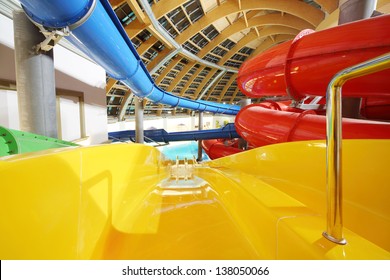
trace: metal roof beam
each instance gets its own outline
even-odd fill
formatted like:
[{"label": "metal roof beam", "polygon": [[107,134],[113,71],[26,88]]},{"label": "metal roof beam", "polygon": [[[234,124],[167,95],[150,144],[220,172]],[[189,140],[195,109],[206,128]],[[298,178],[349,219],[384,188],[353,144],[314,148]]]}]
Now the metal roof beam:
[{"label": "metal roof beam", "polygon": [[[273,25],[289,28],[296,29],[297,31],[308,28],[308,24],[302,20],[293,16],[289,15],[282,16],[278,14],[263,15],[265,16],[256,17],[248,21],[248,27],[266,26]],[[247,29],[244,20],[239,20],[222,31],[219,36],[215,37],[213,40],[213,44],[208,44],[197,54],[199,57],[203,57],[212,50],[215,46],[220,44],[233,35],[243,30]]]},{"label": "metal roof beam", "polygon": [[[324,19],[325,15],[322,11],[304,2],[298,1],[272,0],[274,1],[260,0],[246,0],[242,2],[242,11],[253,10],[273,10],[280,11],[299,18],[309,23],[310,28],[314,28]],[[182,44],[201,30],[219,19],[238,13],[236,0],[228,0],[221,4],[218,8],[211,11],[180,34],[176,39],[178,43]]]}]

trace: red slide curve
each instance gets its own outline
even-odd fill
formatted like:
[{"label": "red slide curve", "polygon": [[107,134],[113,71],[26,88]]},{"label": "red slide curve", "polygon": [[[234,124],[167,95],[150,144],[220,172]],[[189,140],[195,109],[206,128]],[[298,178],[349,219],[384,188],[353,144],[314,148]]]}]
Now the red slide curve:
[{"label": "red slide curve", "polygon": [[[386,53],[390,51],[390,14],[339,26],[318,32],[306,30],[301,32],[295,39],[274,47],[243,64],[239,71],[237,81],[241,91],[250,97],[258,98],[264,96],[287,96],[297,101],[302,101],[305,97],[325,96],[327,87],[333,76],[338,72],[346,68]],[[250,105],[242,109],[236,117],[235,125],[238,133],[249,143],[255,147],[284,142],[322,139],[326,139],[326,119],[323,112],[311,111],[305,111],[288,106],[291,101],[285,102],[266,102]],[[390,69],[357,78],[346,83],[343,87],[343,96],[362,97],[361,115],[367,119],[390,120]],[[390,123],[375,121],[343,118],[343,139],[390,139]],[[242,151],[236,148],[224,146],[222,141],[212,142],[202,144],[208,154],[217,153],[218,157]]]},{"label": "red slide curve", "polygon": [[233,140],[215,139],[210,139],[212,140],[203,140],[202,143],[202,147],[206,153],[210,158],[211,159],[215,159],[226,156],[238,153],[244,151],[240,149],[239,149],[237,143],[238,145],[238,141],[237,139]]},{"label": "red slide curve", "polygon": [[368,119],[383,120],[390,120],[390,97],[385,99],[386,98],[381,98],[371,97],[369,98],[364,98],[362,99],[361,110],[361,115],[366,118]]},{"label": "red slide curve", "polygon": [[[311,31],[303,31],[293,40],[283,43],[264,52],[243,64],[240,69],[237,78],[238,85],[243,93],[250,97],[258,98],[262,96],[277,96],[288,95],[293,99],[298,101],[307,96],[324,96],[329,82],[336,73],[348,67],[381,55],[390,51],[390,15],[384,15],[369,19],[358,21],[317,32]],[[390,69],[378,73],[365,76],[347,82],[343,88],[343,96],[365,97],[370,96],[388,96],[390,92]]]},{"label": "red slide curve", "polygon": [[[250,105],[242,109],[236,117],[235,126],[238,133],[247,141],[256,147],[272,144],[295,141],[326,139],[326,117],[322,115],[317,115],[315,111],[309,110],[301,113],[297,112],[274,110],[260,103]],[[343,118],[343,139],[390,139],[390,123],[384,122],[362,120]]]}]

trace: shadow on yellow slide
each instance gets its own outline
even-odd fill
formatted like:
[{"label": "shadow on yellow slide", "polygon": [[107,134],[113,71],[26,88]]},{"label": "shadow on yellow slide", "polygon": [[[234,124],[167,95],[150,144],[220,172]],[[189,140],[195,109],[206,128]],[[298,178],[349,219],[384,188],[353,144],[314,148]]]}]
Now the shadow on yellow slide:
[{"label": "shadow on yellow slide", "polygon": [[118,144],[50,150],[0,158],[0,259],[390,259],[390,211],[389,200],[390,174],[388,170],[390,154],[390,140],[344,140],[343,145],[344,220],[346,245],[336,245],[321,236],[326,227],[325,168],[325,144],[321,141],[295,142],[264,147],[201,164],[187,162],[176,165],[166,161],[157,149],[148,146],[135,144]]}]

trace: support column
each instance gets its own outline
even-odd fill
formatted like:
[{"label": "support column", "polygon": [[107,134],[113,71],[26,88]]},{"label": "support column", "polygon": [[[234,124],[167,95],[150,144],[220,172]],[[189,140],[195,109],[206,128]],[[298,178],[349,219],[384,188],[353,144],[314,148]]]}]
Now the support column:
[{"label": "support column", "polygon": [[359,20],[363,19],[370,18],[373,13],[375,9],[377,4],[377,0],[339,0],[339,18],[338,23],[339,25]]},{"label": "support column", "polygon": [[[363,19],[370,18],[373,13],[375,9],[377,4],[377,0],[339,0],[339,10],[340,10],[338,23],[339,25]],[[343,117],[356,118],[361,118],[360,114],[361,98],[351,97],[342,97],[342,113]]]},{"label": "support column", "polygon": [[15,54],[16,76],[20,125],[20,130],[56,138],[58,137],[56,116],[56,100],[53,50],[38,53],[33,50],[35,46],[45,40],[44,35],[40,33],[38,28],[29,20],[23,11],[13,11]]},{"label": "support column", "polygon": [[164,116],[163,118],[162,116],[163,122],[163,129],[167,131],[168,129],[168,120],[166,116]]},{"label": "support column", "polygon": [[118,121],[120,122],[125,120],[125,115],[129,105],[133,97],[133,92],[132,94],[131,90],[127,90],[125,93],[125,95],[120,108],[118,116]]},{"label": "support column", "polygon": [[136,139],[136,143],[144,143],[144,132],[143,119],[144,107],[143,100],[137,97],[135,100],[135,119]]},{"label": "support column", "polygon": [[[243,150],[247,150],[248,146],[248,142],[241,138],[240,138],[238,142],[238,148]],[[251,99],[247,98],[240,100],[238,104],[239,104],[241,108],[245,108],[244,107],[251,104]]]},{"label": "support column", "polygon": [[[202,161],[203,157],[202,159],[202,148],[201,141],[203,140],[198,140],[198,155],[197,160],[198,162]],[[203,130],[203,112],[199,112],[199,117],[198,128],[199,130]]]}]

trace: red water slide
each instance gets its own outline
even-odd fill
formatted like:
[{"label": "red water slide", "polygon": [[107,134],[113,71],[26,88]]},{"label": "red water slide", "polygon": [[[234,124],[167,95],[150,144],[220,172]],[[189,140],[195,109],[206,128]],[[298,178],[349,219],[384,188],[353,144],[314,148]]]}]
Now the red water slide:
[{"label": "red water slide", "polygon": [[202,143],[202,147],[210,158],[211,159],[215,159],[226,156],[241,152],[244,150],[239,149],[238,146],[238,140],[236,139],[232,140],[220,139],[212,139],[210,140],[203,140]]},{"label": "red water slide", "polygon": [[[261,104],[250,105],[242,109],[236,117],[235,123],[236,131],[247,141],[256,147],[283,142],[326,139],[326,117],[322,115],[317,115],[315,111],[310,110],[299,112],[284,110],[275,110]],[[342,129],[343,139],[390,139],[390,122],[384,122],[343,118]]]},{"label": "red water slide", "polygon": [[[238,86],[248,97],[275,96],[287,95],[296,101],[300,101],[307,97],[320,96],[325,96],[327,86],[334,75],[338,72],[348,67],[378,56],[390,51],[390,14],[339,26],[319,32],[304,31],[293,40],[279,45],[244,63],[238,72]],[[283,142],[307,140],[326,139],[326,117],[315,111],[305,111],[290,107],[285,103],[271,103],[267,102],[248,106],[242,109],[236,117],[235,125],[237,131],[243,138],[256,147]],[[344,85],[342,92],[344,96],[362,97],[361,116],[371,119],[389,119],[390,89],[390,70],[386,70],[349,81]],[[343,118],[343,139],[390,139],[390,123],[375,121]]]},{"label": "red water slide", "polygon": [[[215,159],[244,151],[238,148],[238,139],[213,139],[209,140],[202,140],[202,147],[210,158],[211,159]],[[291,112],[302,112],[302,110],[290,107],[289,105],[291,101],[287,100],[289,101],[277,102],[269,101],[260,103],[262,107],[274,110],[281,110]],[[251,149],[258,146],[251,145],[249,142],[247,149]],[[234,125],[237,126],[237,123]]]},{"label": "red water slide", "polygon": [[[276,46],[246,62],[240,68],[237,79],[238,85],[243,93],[250,97],[258,98],[262,96],[276,96],[287,95],[298,101],[307,96],[324,96],[329,82],[336,73],[348,67],[378,56],[390,51],[390,15],[384,15],[369,19],[358,21],[317,32],[311,31],[303,31],[295,39]],[[390,69],[382,72],[361,77],[347,82],[343,88],[343,96],[366,97],[379,97],[388,96],[390,92]]]}]

